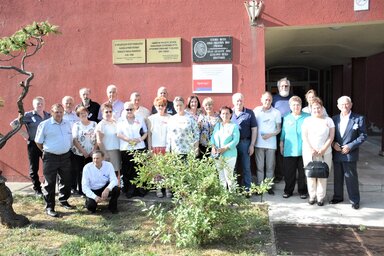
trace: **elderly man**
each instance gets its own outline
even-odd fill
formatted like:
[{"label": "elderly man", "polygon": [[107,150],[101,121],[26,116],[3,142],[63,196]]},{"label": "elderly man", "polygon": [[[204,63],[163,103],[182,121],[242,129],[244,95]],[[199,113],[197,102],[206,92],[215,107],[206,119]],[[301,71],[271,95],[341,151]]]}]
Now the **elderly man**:
[{"label": "elderly man", "polygon": [[[258,126],[258,131],[256,143],[255,148],[255,157],[257,169],[257,183],[259,184],[266,178],[273,178],[274,174],[275,164],[275,157],[277,146],[277,141],[276,136],[280,133],[281,129],[281,115],[278,110],[271,106],[272,100],[272,94],[267,91],[262,94],[261,101],[262,105],[255,108],[254,111]],[[267,192],[273,196],[274,192],[272,188]],[[265,175],[264,172],[264,167],[266,167],[265,170]]]},{"label": "elderly man", "polygon": [[[273,98],[272,105],[275,109],[279,110],[282,118],[291,112],[289,103],[289,99],[293,96],[290,92],[290,81],[285,77],[280,79],[277,83],[277,85],[279,93],[274,95]],[[275,170],[275,183],[276,183],[280,182],[283,178],[283,157],[280,152],[280,150],[277,150],[276,155],[277,153],[277,158]],[[280,140],[279,135],[277,138],[277,144],[278,146]]]},{"label": "elderly man", "polygon": [[86,196],[85,206],[90,212],[94,213],[96,212],[97,204],[103,201],[106,201],[110,197],[108,209],[114,214],[118,213],[117,206],[117,202],[120,192],[118,186],[118,182],[113,165],[110,162],[104,161],[104,153],[100,150],[95,150],[92,155],[92,162],[85,165],[83,170],[82,185],[82,189]]},{"label": "elderly man", "polygon": [[[117,88],[115,85],[111,84],[112,85],[108,85],[106,92],[107,93],[108,101],[103,104],[110,103],[112,106],[113,107],[112,111],[113,118],[117,121],[120,117],[124,109],[124,102],[120,101],[122,100],[117,99]],[[103,110],[99,109],[98,119],[101,120],[102,120],[102,111]]]},{"label": "elderly man", "polygon": [[360,198],[358,178],[357,167],[357,163],[359,156],[359,146],[366,140],[367,136],[365,120],[363,116],[351,112],[352,102],[349,96],[342,96],[337,101],[340,114],[332,117],[335,127],[335,136],[333,144],[332,142],[333,152],[334,176],[334,192],[333,199],[328,203],[332,204],[336,204],[343,201],[343,190],[344,178],[345,176],[346,185],[349,198],[353,209],[359,209],[360,205]]},{"label": "elderly man", "polygon": [[248,197],[252,196],[248,193],[251,187],[252,174],[251,173],[250,157],[254,152],[254,148],[256,140],[257,134],[257,124],[255,116],[253,111],[244,107],[244,98],[243,94],[239,93],[235,93],[232,97],[232,101],[234,106],[233,110],[232,121],[238,124],[240,132],[240,140],[237,146],[237,150],[238,152],[236,169],[239,174],[239,165],[243,166],[242,167],[242,182],[245,187],[246,195]]},{"label": "elderly man", "polygon": [[[167,100],[166,113],[172,115],[176,114],[176,111],[173,105],[173,102]],[[168,95],[167,88],[165,87],[160,87],[157,92],[157,97],[163,97],[167,99],[168,99]],[[152,106],[152,110],[151,113],[153,114],[157,113],[155,106]]]},{"label": "elderly man", "polygon": [[58,213],[54,210],[55,204],[55,192],[57,176],[59,176],[59,199],[61,206],[67,209],[74,209],[67,201],[70,196],[71,190],[71,158],[72,138],[71,127],[69,122],[63,119],[64,107],[60,104],[54,104],[51,108],[51,113],[52,117],[40,123],[38,127],[35,139],[36,145],[43,153],[43,172],[45,180],[43,188],[44,188],[44,198],[46,202],[46,214],[52,217],[59,217]]},{"label": "elderly man", "polygon": [[76,106],[76,109],[81,106],[87,108],[89,113],[88,118],[91,121],[99,122],[98,116],[99,112],[100,106],[97,102],[93,102],[90,98],[91,90],[88,88],[82,88],[79,90],[79,94],[82,102]]},{"label": "elderly man", "polygon": [[71,128],[72,127],[74,123],[80,120],[75,111],[74,110],[74,101],[73,97],[69,96],[64,96],[62,100],[62,104],[64,108],[64,112],[63,119],[67,121],[71,124]]},{"label": "elderly man", "polygon": [[[32,100],[33,110],[26,112],[22,121],[26,128],[26,132],[24,129],[20,129],[19,132],[27,142],[27,148],[29,163],[29,175],[32,181],[34,191],[37,196],[42,196],[41,185],[39,178],[38,172],[39,168],[39,160],[42,156],[42,152],[36,145],[34,141],[35,139],[37,129],[39,124],[50,117],[49,113],[44,111],[45,105],[45,101],[43,97],[37,96]],[[9,124],[13,127],[16,127],[20,122],[16,119]]]},{"label": "elderly man", "polygon": [[130,101],[134,103],[134,107],[135,111],[134,110],[135,115],[138,115],[146,119],[151,115],[151,113],[148,109],[143,106],[140,106],[140,102],[141,98],[140,94],[137,92],[133,92],[130,96]]}]

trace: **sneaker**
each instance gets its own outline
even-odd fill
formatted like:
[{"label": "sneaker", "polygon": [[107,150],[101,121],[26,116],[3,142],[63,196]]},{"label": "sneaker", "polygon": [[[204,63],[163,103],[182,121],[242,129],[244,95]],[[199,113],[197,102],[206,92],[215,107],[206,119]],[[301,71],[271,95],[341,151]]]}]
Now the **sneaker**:
[{"label": "sneaker", "polygon": [[164,194],[163,194],[161,189],[157,189],[156,194],[157,197],[159,198],[163,198],[164,196]]},{"label": "sneaker", "polygon": [[268,192],[269,195],[275,195],[274,191],[272,190],[274,189],[269,189]]},{"label": "sneaker", "polygon": [[166,190],[166,196],[167,198],[171,198],[173,195],[171,191],[167,189]]}]

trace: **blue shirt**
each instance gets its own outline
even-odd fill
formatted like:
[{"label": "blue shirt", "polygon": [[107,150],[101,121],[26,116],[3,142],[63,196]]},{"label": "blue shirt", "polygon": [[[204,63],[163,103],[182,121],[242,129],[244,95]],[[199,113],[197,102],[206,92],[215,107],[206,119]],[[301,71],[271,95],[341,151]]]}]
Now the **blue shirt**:
[{"label": "blue shirt", "polygon": [[249,109],[245,108],[243,108],[243,112],[240,112],[238,116],[235,113],[235,111],[233,111],[232,117],[231,121],[238,125],[240,133],[240,139],[251,139],[252,132],[251,128],[257,127],[257,123],[256,118],[253,111]]},{"label": "blue shirt", "polygon": [[279,94],[274,94],[273,97],[272,106],[280,111],[282,117],[286,116],[287,114],[291,112],[289,104],[289,99],[294,95],[289,94],[287,97],[283,97]]},{"label": "blue shirt", "polygon": [[302,156],[302,126],[304,119],[311,115],[307,113],[303,112],[296,118],[291,114],[289,114],[284,117],[281,135],[280,139],[284,144],[284,148],[283,157],[293,157]]},{"label": "blue shirt", "polygon": [[36,143],[43,144],[43,151],[54,154],[59,155],[69,152],[72,147],[72,134],[71,127],[69,122],[63,119],[61,123],[56,122],[52,117],[40,123],[37,129],[35,140]]},{"label": "blue shirt", "polygon": [[[34,141],[36,134],[37,129],[39,124],[43,121],[51,117],[49,113],[44,111],[44,116],[43,118],[34,110],[25,113],[24,117],[23,117],[22,121],[26,128],[28,133],[29,139],[29,141]],[[19,123],[17,119],[15,119],[15,120],[11,122],[11,126],[18,125]]]}]

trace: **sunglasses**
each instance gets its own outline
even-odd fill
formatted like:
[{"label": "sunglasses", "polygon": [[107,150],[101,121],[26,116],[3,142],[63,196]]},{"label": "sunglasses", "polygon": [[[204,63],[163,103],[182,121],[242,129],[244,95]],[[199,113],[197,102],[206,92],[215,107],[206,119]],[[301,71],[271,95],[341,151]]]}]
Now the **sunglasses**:
[{"label": "sunglasses", "polygon": [[128,113],[128,111],[133,111],[133,108],[129,108],[125,109]]},{"label": "sunglasses", "polygon": [[104,111],[104,113],[112,113],[112,111]]}]

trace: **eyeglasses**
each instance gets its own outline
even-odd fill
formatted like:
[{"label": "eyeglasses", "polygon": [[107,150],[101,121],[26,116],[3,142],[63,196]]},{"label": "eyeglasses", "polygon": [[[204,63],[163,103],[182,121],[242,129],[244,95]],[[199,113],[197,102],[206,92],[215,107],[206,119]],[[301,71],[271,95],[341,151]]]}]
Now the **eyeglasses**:
[{"label": "eyeglasses", "polygon": [[125,109],[128,113],[128,111],[133,111],[133,108],[129,108]]}]

